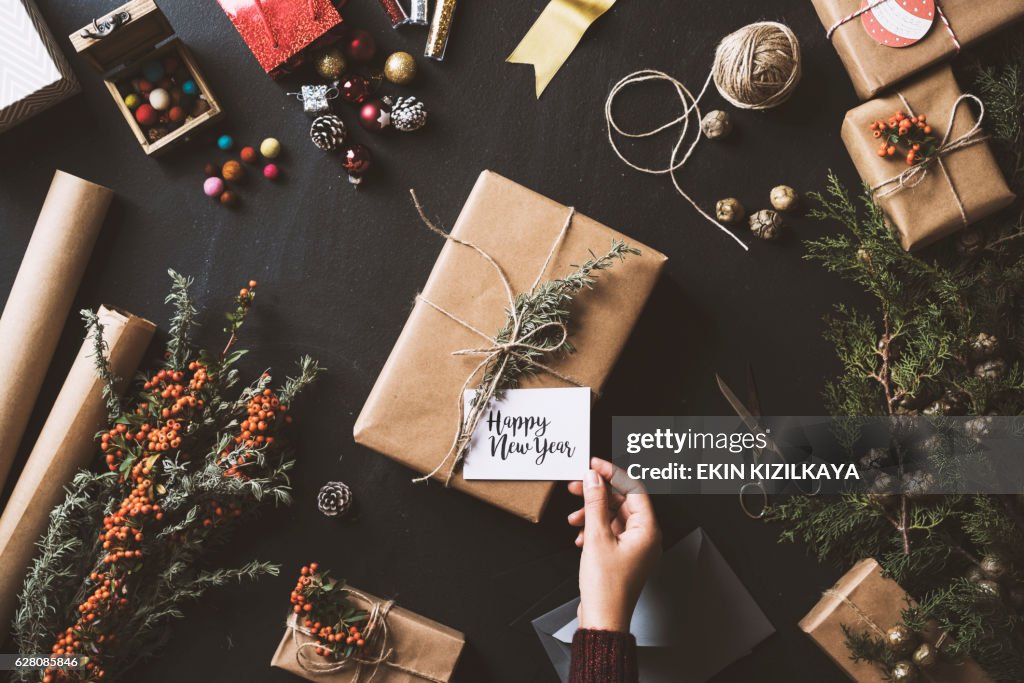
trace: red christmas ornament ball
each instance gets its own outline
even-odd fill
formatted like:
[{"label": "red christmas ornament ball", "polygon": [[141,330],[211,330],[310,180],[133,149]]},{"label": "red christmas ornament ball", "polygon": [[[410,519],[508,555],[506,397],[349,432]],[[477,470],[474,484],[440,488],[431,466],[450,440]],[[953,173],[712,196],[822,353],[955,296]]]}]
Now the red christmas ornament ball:
[{"label": "red christmas ornament ball", "polygon": [[140,124],[146,126],[151,126],[156,124],[159,120],[159,114],[152,106],[147,103],[139,105],[135,112],[135,117]]},{"label": "red christmas ornament ball", "polygon": [[376,50],[376,45],[373,36],[365,30],[361,29],[356,29],[350,33],[344,46],[344,50],[347,57],[355,62],[363,63],[368,62],[374,57]]},{"label": "red christmas ornament ball", "polygon": [[390,112],[386,106],[381,102],[377,100],[373,100],[363,104],[360,110],[359,117],[360,125],[364,128],[371,131],[378,131],[390,125]]},{"label": "red christmas ornament ball", "polygon": [[256,150],[250,146],[245,146],[240,151],[240,157],[243,162],[250,163],[254,163],[257,159],[258,156]]},{"label": "red christmas ornament ball", "polygon": [[346,77],[338,86],[339,92],[342,99],[351,104],[357,104],[362,102],[366,99],[370,92],[370,88],[369,83],[365,77],[353,74]]},{"label": "red christmas ornament ball", "polygon": [[371,156],[368,148],[360,144],[354,144],[347,147],[343,152],[343,167],[350,175],[358,177],[365,173],[370,169],[372,162]]}]

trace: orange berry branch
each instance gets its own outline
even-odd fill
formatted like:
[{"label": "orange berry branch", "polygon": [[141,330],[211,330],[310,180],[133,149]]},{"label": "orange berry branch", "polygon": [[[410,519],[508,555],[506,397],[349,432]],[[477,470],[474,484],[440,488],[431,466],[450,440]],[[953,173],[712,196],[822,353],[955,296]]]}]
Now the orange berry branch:
[{"label": "orange berry branch", "polygon": [[358,655],[366,645],[364,633],[369,615],[366,611],[352,606],[345,598],[345,581],[331,578],[328,571],[319,571],[317,562],[301,568],[300,575],[290,597],[293,611],[304,627],[312,633],[317,643],[316,654],[329,659],[338,660]]},{"label": "orange berry branch", "polygon": [[[189,337],[196,312],[188,292],[191,281],[171,272],[175,285],[168,299],[175,307],[164,366],[140,378],[97,440],[105,472],[82,472],[75,480],[64,503],[54,511],[41,553],[28,573],[13,631],[19,651],[81,656],[86,661],[83,670],[50,669],[39,672],[17,672],[20,681],[73,682],[113,681],[161,643],[168,620],[182,616],[180,604],[198,598],[207,588],[278,572],[278,566],[255,561],[235,569],[204,569],[204,550],[229,535],[236,524],[268,503],[290,503],[288,470],[295,464],[281,434],[291,420],[287,407],[321,370],[308,356],[300,361],[300,374],[273,390],[266,372],[234,398],[229,395],[239,372],[233,367],[245,352],[231,351],[253,302],[257,283],[251,280],[235,299],[235,310],[227,315],[229,340],[220,355],[194,351]],[[103,329],[95,326],[91,332],[100,339]]]},{"label": "orange berry branch", "polygon": [[876,153],[881,157],[893,157],[900,154],[909,166],[927,159],[934,154],[939,144],[925,114],[910,116],[900,110],[886,120],[878,120],[870,123],[869,127],[874,138],[881,141]]}]

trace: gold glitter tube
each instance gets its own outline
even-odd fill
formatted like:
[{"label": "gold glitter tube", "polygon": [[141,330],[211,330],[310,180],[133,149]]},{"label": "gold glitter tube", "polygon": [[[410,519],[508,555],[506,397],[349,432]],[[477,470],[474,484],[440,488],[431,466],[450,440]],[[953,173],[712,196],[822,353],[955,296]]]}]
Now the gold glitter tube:
[{"label": "gold glitter tube", "polygon": [[436,0],[432,19],[429,30],[424,56],[437,60],[443,60],[451,28],[452,18],[457,0]]}]

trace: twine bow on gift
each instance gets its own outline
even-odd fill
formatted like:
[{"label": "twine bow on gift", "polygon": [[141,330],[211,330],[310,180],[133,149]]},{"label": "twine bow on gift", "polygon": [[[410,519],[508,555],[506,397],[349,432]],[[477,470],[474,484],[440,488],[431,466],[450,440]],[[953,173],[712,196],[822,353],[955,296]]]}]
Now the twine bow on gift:
[{"label": "twine bow on gift", "polygon": [[[421,219],[428,228],[445,239],[472,249],[494,268],[503,286],[508,303],[506,327],[495,336],[489,335],[458,316],[421,295],[417,295],[417,299],[488,342],[485,346],[454,351],[451,355],[483,357],[466,378],[457,397],[459,423],[450,450],[432,471],[412,481],[423,483],[447,468],[444,485],[449,486],[458,466],[489,403],[500,391],[511,362],[517,361],[532,369],[543,371],[569,384],[579,387],[584,386],[581,382],[539,361],[531,352],[548,353],[570,348],[568,340],[568,330],[564,322],[554,321],[533,325],[524,320],[509,278],[494,258],[473,242],[456,237],[436,226],[426,215],[413,190],[409,191]],[[553,243],[528,293],[532,295],[536,292],[549,265],[570,227],[576,210],[570,206],[565,222]],[[467,415],[463,397],[477,375],[487,368],[489,369],[471,404]],[[556,331],[555,338],[546,338],[546,333]]]},{"label": "twine bow on gift", "polygon": [[[316,639],[316,634],[302,625],[297,614],[290,614],[285,625],[291,631],[293,642],[296,647],[296,664],[310,674],[319,675],[337,673],[353,666],[354,673],[350,683],[372,683],[382,665],[432,683],[447,683],[447,681],[401,665],[391,660],[395,650],[389,645],[388,615],[395,604],[394,600],[378,601],[350,588],[345,588],[344,592],[368,604],[368,617],[363,633],[367,648],[376,651],[375,655],[366,656],[354,654],[349,657],[341,656],[336,660],[327,660],[321,657],[314,658],[307,652],[322,647]],[[364,682],[362,676],[364,670],[370,671]]]},{"label": "twine bow on gift", "polygon": [[[887,197],[905,189],[916,187],[927,178],[933,166],[937,166],[941,171],[952,193],[965,226],[969,223],[964,204],[943,161],[943,157],[960,150],[985,141],[988,137],[982,133],[981,126],[985,111],[984,105],[979,98],[971,94],[962,94],[953,102],[945,133],[933,153],[908,168],[901,173],[872,186],[870,190],[879,199]],[[951,140],[960,104],[968,100],[975,102],[980,110],[973,127],[965,133]],[[910,115],[914,116],[912,108],[902,93],[897,93]]]}]

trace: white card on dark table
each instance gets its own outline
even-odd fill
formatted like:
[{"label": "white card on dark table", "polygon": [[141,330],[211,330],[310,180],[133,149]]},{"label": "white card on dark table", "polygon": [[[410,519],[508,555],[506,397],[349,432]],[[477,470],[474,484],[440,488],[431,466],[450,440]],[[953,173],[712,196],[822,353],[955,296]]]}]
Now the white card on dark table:
[{"label": "white card on dark table", "polygon": [[[581,480],[589,464],[590,450],[589,446],[591,393],[588,387],[536,388],[506,390],[501,399],[492,401],[485,410],[473,435],[465,456],[463,475],[468,480]],[[467,414],[476,390],[466,390],[463,399]]]}]

